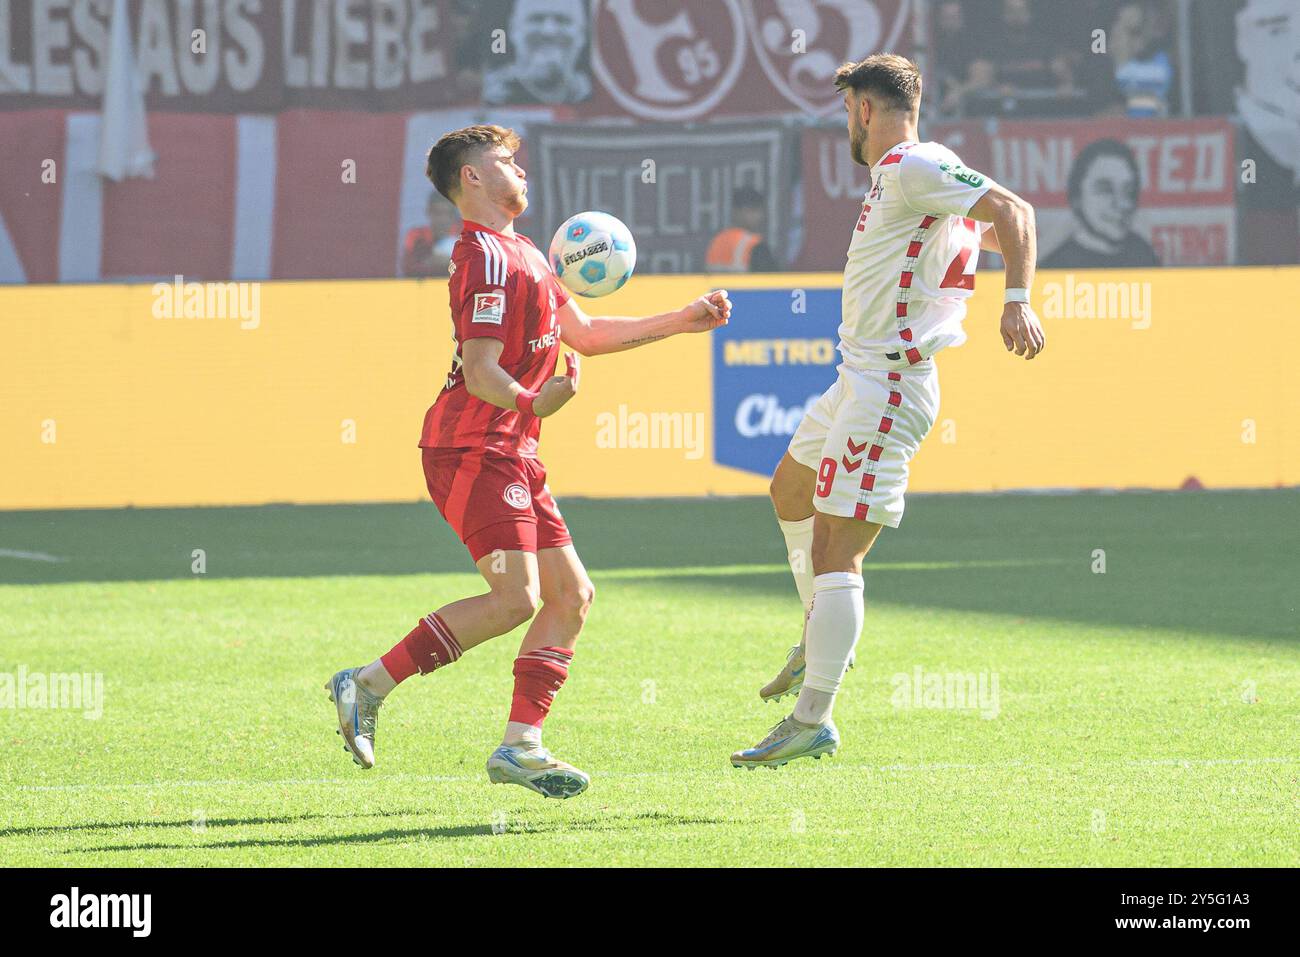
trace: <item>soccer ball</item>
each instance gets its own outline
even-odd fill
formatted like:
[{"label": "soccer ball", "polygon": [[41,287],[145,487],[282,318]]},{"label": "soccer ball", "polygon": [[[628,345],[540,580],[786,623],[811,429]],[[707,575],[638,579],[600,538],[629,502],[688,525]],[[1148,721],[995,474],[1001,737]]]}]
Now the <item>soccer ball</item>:
[{"label": "soccer ball", "polygon": [[589,211],[570,217],[556,231],[549,248],[551,266],[556,275],[571,292],[584,297],[600,297],[618,290],[632,274],[636,258],[635,242],[628,228],[616,217],[603,212]]}]

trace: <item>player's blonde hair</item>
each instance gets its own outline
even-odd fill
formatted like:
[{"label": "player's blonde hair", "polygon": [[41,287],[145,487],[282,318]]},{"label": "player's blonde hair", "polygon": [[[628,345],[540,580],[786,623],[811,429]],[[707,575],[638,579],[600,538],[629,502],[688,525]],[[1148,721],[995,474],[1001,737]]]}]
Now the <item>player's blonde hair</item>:
[{"label": "player's blonde hair", "polygon": [[471,161],[476,153],[484,148],[503,147],[513,153],[520,149],[521,141],[515,130],[495,125],[473,125],[446,133],[428,151],[426,166],[426,175],[440,194],[454,202],[454,194],[459,191],[461,170],[465,164]]},{"label": "player's blonde hair", "polygon": [[856,62],[847,62],[837,69],[834,78],[835,86],[841,91],[851,90],[864,93],[873,100],[880,103],[888,109],[906,112],[916,112],[919,108],[922,86],[922,78],[918,66],[908,58],[893,53],[877,53]]}]

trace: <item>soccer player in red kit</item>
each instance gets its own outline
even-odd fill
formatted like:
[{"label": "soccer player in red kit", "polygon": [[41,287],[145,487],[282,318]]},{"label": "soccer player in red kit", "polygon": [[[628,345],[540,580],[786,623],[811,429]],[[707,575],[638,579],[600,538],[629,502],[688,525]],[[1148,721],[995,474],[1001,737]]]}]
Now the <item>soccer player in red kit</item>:
[{"label": "soccer player in red kit", "polygon": [[553,756],[542,746],[541,726],[567,673],[594,590],[546,482],[546,470],[536,455],[541,419],[558,412],[578,391],[580,363],[575,352],[565,352],[566,373],[556,375],[561,341],[584,356],[621,351],[681,333],[708,331],[726,323],[732,309],[725,290],[714,290],[675,311],[647,317],[587,317],[555,277],[545,256],[512,226],[527,206],[526,174],[513,159],[521,143],[513,130],[482,124],[447,133],[429,151],[426,173],[438,191],[458,206],[465,227],[453,251],[449,289],[456,348],[446,385],[426,415],[420,443],[428,490],[440,512],[460,537],[489,587],[486,593],[452,602],[427,615],[388,652],[367,666],[339,671],[327,685],[338,712],[341,734],[358,765],[373,767],[377,713],[386,695],[403,680],[453,664],[467,650],[531,620],[514,665],[515,684],[504,740],[486,763],[490,781],[518,784],[549,797],[568,798],[587,789],[588,775]]}]

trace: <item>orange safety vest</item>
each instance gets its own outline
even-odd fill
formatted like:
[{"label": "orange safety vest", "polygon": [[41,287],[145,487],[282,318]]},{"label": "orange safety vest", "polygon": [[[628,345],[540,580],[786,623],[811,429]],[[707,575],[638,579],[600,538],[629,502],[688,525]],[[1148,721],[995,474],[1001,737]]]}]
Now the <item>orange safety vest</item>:
[{"label": "orange safety vest", "polygon": [[711,241],[706,254],[706,268],[712,272],[748,272],[752,251],[764,238],[759,234],[747,231],[738,227],[729,227],[718,233]]}]

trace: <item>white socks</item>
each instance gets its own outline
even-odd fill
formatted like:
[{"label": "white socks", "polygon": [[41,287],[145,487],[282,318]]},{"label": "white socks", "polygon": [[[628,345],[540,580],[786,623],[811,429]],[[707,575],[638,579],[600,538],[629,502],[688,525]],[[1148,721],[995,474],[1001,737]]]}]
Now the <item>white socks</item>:
[{"label": "white socks", "polygon": [[384,666],[381,659],[377,659],[360,669],[355,676],[356,682],[372,694],[382,699],[395,688],[397,684]]},{"label": "white socks", "polygon": [[862,629],[864,618],[864,588],[862,576],[848,572],[828,573],[814,577],[811,557],[814,517],[810,516],[804,520],[788,521],[778,518],[778,523],[785,539],[788,559],[798,593],[807,617],[804,635],[806,669],[805,678],[794,712],[796,720],[809,724],[819,724],[829,720],[835,697]]},{"label": "white socks", "polygon": [[812,578],[813,604],[805,632],[805,679],[794,712],[795,719],[806,724],[819,724],[829,720],[835,697],[863,626],[864,618],[864,584],[862,576],[849,572],[831,572]]},{"label": "white socks", "polygon": [[525,724],[521,722],[507,721],[503,744],[528,749],[541,747],[542,741],[542,727]]},{"label": "white socks", "polygon": [[813,576],[811,552],[813,535],[814,515],[803,520],[789,521],[778,518],[778,522],[786,543],[788,559],[798,593],[806,615],[813,596]]}]

